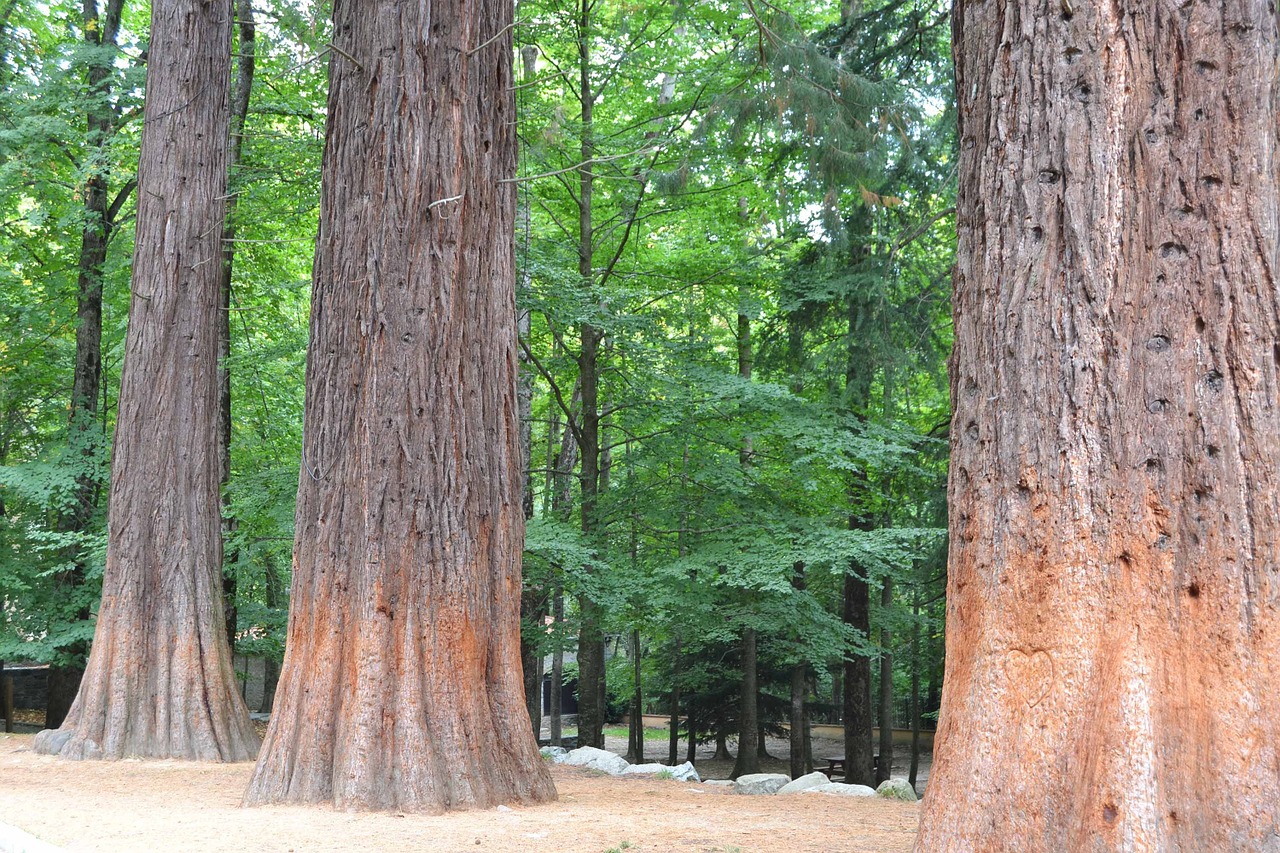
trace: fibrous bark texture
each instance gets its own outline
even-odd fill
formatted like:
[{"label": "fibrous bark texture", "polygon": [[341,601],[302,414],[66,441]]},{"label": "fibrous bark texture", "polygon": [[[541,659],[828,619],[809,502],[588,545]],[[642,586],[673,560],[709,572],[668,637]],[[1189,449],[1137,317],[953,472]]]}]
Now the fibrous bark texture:
[{"label": "fibrous bark texture", "polygon": [[235,685],[222,617],[217,380],[219,247],[226,183],[227,87],[231,24],[229,3],[162,0],[152,5],[152,33],[139,176],[139,196],[129,329],[117,414],[109,514],[109,542],[96,632],[80,691],[62,727],[39,734],[35,749],[72,758],[169,757],[214,760],[246,760],[256,753],[257,739]]},{"label": "fibrous bark texture", "polygon": [[1280,714],[1273,695],[1280,680],[1277,565],[1280,524],[1280,295],[1277,291],[1277,23],[1274,5],[1257,0],[1104,4],[988,1],[956,3],[955,46],[961,119],[959,249],[956,273],[947,663],[937,755],[927,790],[917,851],[1102,851],[1275,850],[1280,836]]},{"label": "fibrous bark texture", "polygon": [[294,571],[286,652],[272,719],[246,802],[326,802],[344,808],[431,811],[553,799],[555,791],[530,729],[520,668],[518,615],[523,524],[517,418],[513,249],[515,146],[511,58],[512,5],[498,0],[417,3],[337,1],[335,9],[320,231],[316,257]]}]

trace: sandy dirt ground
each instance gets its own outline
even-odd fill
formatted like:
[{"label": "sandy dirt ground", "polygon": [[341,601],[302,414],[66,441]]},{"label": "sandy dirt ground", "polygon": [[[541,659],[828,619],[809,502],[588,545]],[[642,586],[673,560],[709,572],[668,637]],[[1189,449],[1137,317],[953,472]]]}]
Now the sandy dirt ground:
[{"label": "sandy dirt ground", "polygon": [[915,837],[918,805],[873,798],[847,798],[813,794],[778,797],[744,797],[714,787],[666,780],[610,777],[575,768],[556,766],[553,772],[560,799],[545,805],[447,814],[442,816],[345,813],[322,807],[241,808],[239,803],[251,770],[251,764],[212,765],[173,761],[68,762],[32,753],[30,735],[0,735],[0,820],[68,851],[149,851],[286,853],[423,851],[505,853],[658,853],[696,850],[700,853],[828,853],[907,853]]}]

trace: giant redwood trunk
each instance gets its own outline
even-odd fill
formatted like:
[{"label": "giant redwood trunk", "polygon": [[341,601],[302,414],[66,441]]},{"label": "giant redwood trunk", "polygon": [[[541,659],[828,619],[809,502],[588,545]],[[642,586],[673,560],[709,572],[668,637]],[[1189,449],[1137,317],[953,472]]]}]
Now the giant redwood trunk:
[{"label": "giant redwood trunk", "polygon": [[294,569],[286,651],[270,727],[247,794],[247,803],[320,802],[338,807],[430,811],[552,799],[556,794],[530,729],[520,665],[519,604],[523,524],[517,416],[513,246],[515,142],[511,62],[512,5],[502,0],[411,2],[337,0],[334,19],[327,135],[308,356],[303,465],[297,506]]},{"label": "giant redwood trunk", "polygon": [[79,692],[61,728],[37,735],[36,750],[72,758],[165,757],[239,761],[253,757],[258,742],[235,686],[222,615],[217,382],[219,248],[225,192],[231,10],[229,3],[162,0],[152,5],[152,32],[141,153],[131,309],[117,415],[109,513],[109,540],[96,633]]},{"label": "giant redwood trunk", "polygon": [[1277,290],[1277,21],[1273,4],[1257,0],[1234,2],[1094,4],[1026,0],[956,3],[955,44],[961,123],[959,250],[956,274],[947,661],[937,756],[927,788],[918,851],[1272,850],[1280,833],[1280,712],[1273,698],[1280,679],[1280,559],[1280,294]]}]

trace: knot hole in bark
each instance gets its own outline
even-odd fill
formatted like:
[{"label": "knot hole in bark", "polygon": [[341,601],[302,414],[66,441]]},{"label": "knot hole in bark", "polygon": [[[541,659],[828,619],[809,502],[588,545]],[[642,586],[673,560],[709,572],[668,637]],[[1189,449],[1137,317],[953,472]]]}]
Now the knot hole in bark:
[{"label": "knot hole in bark", "polygon": [[1201,588],[1197,581],[1193,581],[1187,586],[1186,591],[1188,596],[1194,599],[1200,598],[1201,592]]},{"label": "knot hole in bark", "polygon": [[1187,247],[1180,243],[1173,241],[1162,243],[1159,250],[1161,258],[1172,260],[1183,260],[1187,258],[1189,254]]}]

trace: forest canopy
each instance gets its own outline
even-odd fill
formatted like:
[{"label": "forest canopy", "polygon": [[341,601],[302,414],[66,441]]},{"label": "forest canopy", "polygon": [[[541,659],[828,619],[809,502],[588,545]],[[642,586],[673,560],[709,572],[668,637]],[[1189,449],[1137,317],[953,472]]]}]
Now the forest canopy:
[{"label": "forest canopy", "polygon": [[[583,736],[630,705],[665,715],[674,703],[696,738],[723,741],[741,735],[744,636],[758,652],[760,726],[783,720],[789,695],[799,689],[813,718],[863,720],[869,766],[871,721],[929,726],[941,685],[950,273],[954,244],[955,144],[948,4],[926,0],[903,3],[580,3],[520,0],[512,33],[519,158],[514,239],[525,460],[524,646],[527,684],[539,692],[544,658],[578,648],[559,676],[579,684]],[[0,659],[47,663],[72,679],[83,666],[101,590],[112,441],[129,305],[149,15],[147,3],[81,5],[0,2],[0,557]],[[232,169],[224,250],[231,277],[224,313],[229,425],[223,513],[225,595],[235,652],[278,662],[282,655],[297,482],[319,470],[302,446],[303,375],[325,127],[326,64],[337,61],[327,7],[288,0],[240,4],[233,73],[252,71]]]}]

